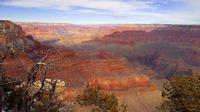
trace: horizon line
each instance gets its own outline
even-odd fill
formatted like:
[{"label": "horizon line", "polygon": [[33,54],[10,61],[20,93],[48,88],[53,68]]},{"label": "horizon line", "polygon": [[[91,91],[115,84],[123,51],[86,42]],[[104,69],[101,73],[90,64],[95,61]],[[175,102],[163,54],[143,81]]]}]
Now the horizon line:
[{"label": "horizon line", "polygon": [[167,24],[163,23],[77,23],[63,22],[36,22],[32,21],[28,22],[20,21],[4,20],[0,20],[3,21],[10,21],[16,23],[25,23],[40,24],[64,24],[79,25],[181,25],[179,26],[184,25],[197,25],[195,26],[199,25],[200,25],[200,24],[184,24],[176,23],[178,24],[174,23],[176,24],[165,23]]}]

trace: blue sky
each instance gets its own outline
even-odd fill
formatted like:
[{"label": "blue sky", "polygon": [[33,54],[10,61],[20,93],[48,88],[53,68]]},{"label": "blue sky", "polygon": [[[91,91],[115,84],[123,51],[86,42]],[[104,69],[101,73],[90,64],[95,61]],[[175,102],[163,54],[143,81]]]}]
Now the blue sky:
[{"label": "blue sky", "polygon": [[16,22],[48,22],[61,23],[84,24],[143,24],[200,24],[200,0],[0,0],[0,19],[5,19],[10,20]]}]

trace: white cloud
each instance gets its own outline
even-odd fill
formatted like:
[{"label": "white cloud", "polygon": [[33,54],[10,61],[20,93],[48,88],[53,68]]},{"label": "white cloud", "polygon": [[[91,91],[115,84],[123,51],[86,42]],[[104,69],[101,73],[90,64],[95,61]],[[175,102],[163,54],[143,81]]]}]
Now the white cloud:
[{"label": "white cloud", "polygon": [[106,14],[100,11],[93,10],[87,9],[80,9],[75,12],[79,13],[88,14],[100,15],[104,15]]},{"label": "white cloud", "polygon": [[72,8],[70,7],[76,7],[74,6],[80,7],[92,9],[96,9],[108,11],[114,13],[123,13],[133,11],[139,9],[150,8],[154,8],[148,4],[152,2],[148,2],[135,0],[124,1],[118,0],[8,0],[4,2],[1,4],[6,5],[12,6],[29,7],[46,8],[50,8],[62,10],[68,10]]},{"label": "white cloud", "polygon": [[[134,21],[147,21],[153,23],[164,23],[168,24],[172,23],[183,24],[200,24],[200,12],[199,14],[200,6],[200,0],[144,0],[93,0],[5,0],[4,2],[0,3],[2,5],[12,6],[25,7],[41,8],[54,9],[61,10],[65,11],[69,13],[84,14],[90,14],[101,15],[110,16],[116,18],[126,19]],[[167,5],[170,1],[174,1],[187,4],[191,8],[180,11],[172,10],[168,11],[168,9],[165,9],[165,13],[162,13],[162,11],[158,11],[159,7],[160,4]]]}]

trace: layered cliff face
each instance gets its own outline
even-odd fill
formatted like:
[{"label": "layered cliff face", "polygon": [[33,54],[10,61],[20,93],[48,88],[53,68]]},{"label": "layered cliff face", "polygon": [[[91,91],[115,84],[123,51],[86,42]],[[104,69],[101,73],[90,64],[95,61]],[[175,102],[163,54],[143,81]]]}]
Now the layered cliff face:
[{"label": "layered cliff face", "polygon": [[56,71],[51,71],[49,76],[53,78],[60,78],[66,81],[67,85],[67,87],[86,87],[87,85],[87,81],[92,78],[95,77],[124,77],[133,75],[137,73],[137,69],[131,67],[127,61],[122,59],[96,59],[95,60],[96,56],[95,54],[93,58],[91,57],[86,57],[82,55],[77,54],[72,51],[67,51],[63,52],[57,53],[56,54],[49,57],[48,60],[51,60],[55,66]]},{"label": "layered cliff face", "polygon": [[21,25],[23,29],[26,33],[27,35],[31,35],[37,40],[41,42],[46,44],[50,44],[57,47],[58,46],[63,46],[68,47],[75,44],[80,44],[83,42],[92,40],[96,38],[99,38],[96,40],[107,42],[125,44],[134,44],[136,40],[137,41],[144,40],[169,40],[175,42],[191,42],[195,40],[199,35],[199,26],[193,25],[156,25],[152,24],[148,25],[136,25],[132,24],[124,25],[77,25],[67,24],[39,23],[16,23],[20,25]]},{"label": "layered cliff face", "polygon": [[170,27],[165,27],[152,30],[151,32],[147,32],[144,30],[129,30],[121,32],[118,31],[108,35],[106,35],[102,38],[98,38],[95,40],[107,43],[111,43],[124,44],[124,45],[129,44],[135,44],[135,42],[140,41],[151,41],[149,42],[163,40],[163,41],[180,42],[193,42],[200,41],[199,39],[200,37],[200,26],[168,26]]},{"label": "layered cliff face", "polygon": [[[128,110],[131,112],[137,111],[144,112],[155,111],[154,107],[158,105],[160,100],[160,90],[158,89],[159,83],[156,86],[154,82],[160,82],[161,80],[170,78],[175,75],[182,74],[190,74],[193,72],[199,72],[200,61],[199,57],[200,53],[199,46],[200,40],[200,26],[190,25],[82,25],[60,24],[26,23],[18,23],[19,26],[7,21],[0,21],[0,32],[1,58],[4,56],[3,51],[8,47],[13,53],[17,51],[17,55],[12,55],[7,57],[3,66],[9,76],[16,77],[23,76],[32,65],[39,60],[49,51],[53,51],[54,54],[47,57],[47,62],[51,62],[52,68],[47,73],[47,78],[63,79],[66,84],[66,99],[76,97],[77,93],[81,91],[86,87],[101,86],[106,92],[116,94],[122,103],[129,104]],[[23,29],[26,34],[21,30]]]},{"label": "layered cliff face", "polygon": [[[132,68],[127,60],[123,58],[115,58],[111,55],[104,52],[99,52],[92,55],[80,53],[77,53],[73,51],[69,50],[57,50],[57,53],[53,55],[49,56],[47,60],[52,61],[56,66],[54,68],[58,70],[53,70],[49,72],[49,76],[53,78],[60,78],[66,81],[69,85],[66,86],[70,87],[74,87],[74,85],[79,85],[85,84],[86,87],[88,82],[91,78],[97,77],[114,77],[118,78],[121,77],[134,76],[136,75],[138,71],[136,68]],[[18,38],[22,40],[23,42],[22,48],[26,52],[20,51],[17,57],[15,56],[11,56],[7,57],[6,62],[8,63],[5,67],[6,70],[10,66],[14,67],[14,64],[19,61],[22,65],[29,65],[26,67],[30,68],[30,66],[34,63],[29,59],[33,60],[41,55],[39,51],[43,50],[44,52],[50,49],[51,51],[51,47],[42,45],[38,42],[34,40],[32,36],[28,35],[30,36],[25,37],[25,35],[20,26],[14,24],[10,22],[6,23],[3,24],[5,25],[11,25],[7,28],[8,27],[2,28],[7,31],[12,30],[17,31],[17,34],[13,33],[14,34],[20,36],[13,37],[12,41],[18,41]],[[15,76],[17,76],[11,73],[16,70],[13,68],[7,73]],[[9,37],[10,39],[12,32],[11,34],[7,33],[9,34],[3,34],[5,38]],[[13,28],[17,27],[16,29],[12,29],[13,26]],[[77,82],[74,82],[75,79]],[[76,83],[81,82],[78,84]],[[43,26],[46,27],[46,25]],[[52,28],[55,29],[55,27]],[[118,81],[117,78],[116,81]]]},{"label": "layered cliff face", "polygon": [[92,40],[96,38],[100,38],[105,36],[106,35],[111,34],[117,31],[121,32],[129,30],[133,30],[138,31],[143,30],[147,32],[149,32],[158,28],[167,27],[166,25],[136,25],[132,24],[124,25],[112,25],[114,24],[106,25],[80,25],[64,24],[44,23],[16,23],[20,25],[21,25],[23,29],[26,33],[28,35],[32,35],[36,40],[41,42],[45,44],[50,44],[56,47],[61,46],[69,47],[70,46],[75,44],[79,44],[86,41]]},{"label": "layered cliff face", "polygon": [[28,72],[29,72],[33,65],[34,64],[32,60],[28,58],[27,54],[23,53],[25,52],[17,51],[20,53],[13,55],[7,56],[3,63],[3,69],[5,70],[5,74],[10,77],[16,77],[21,79],[26,80]]},{"label": "layered cliff face", "polygon": [[[80,54],[73,51],[67,50],[62,50],[57,53],[53,55],[48,58],[49,61],[53,62],[54,68],[47,72],[47,78],[56,78],[64,80],[66,83],[66,90],[65,94],[67,100],[72,100],[82,91],[87,87],[91,87],[98,86],[102,87],[105,92],[112,93],[119,97],[121,102],[125,104],[129,104],[128,111],[130,112],[134,112],[134,109],[138,109],[144,106],[150,111],[154,112],[155,110],[153,106],[158,106],[161,98],[160,95],[161,95],[156,84],[152,82],[152,80],[145,74],[141,76],[138,69],[131,66],[128,61],[123,58],[121,59],[117,59],[111,55],[107,53],[103,52],[99,52],[92,55],[88,56],[90,54]],[[146,97],[137,97],[138,94],[144,95]],[[139,103],[131,101],[136,99],[141,102]],[[126,100],[130,98],[134,98],[131,100]]]},{"label": "layered cliff face", "polygon": [[55,52],[55,49],[52,47],[47,45],[43,45],[39,42],[35,40],[34,40],[33,36],[29,35],[27,37],[26,35],[25,42],[25,51],[29,58],[35,62],[39,61],[44,55],[50,53],[48,52],[53,52],[51,53]]},{"label": "layered cliff face", "polygon": [[200,41],[200,26],[196,25],[151,25],[153,26],[145,25],[136,25],[138,29],[132,30],[128,29],[127,32],[124,28],[123,31],[117,31],[113,33],[100,38],[97,38],[93,40],[85,42],[79,45],[70,47],[72,49],[76,51],[85,52],[97,52],[102,51],[111,53],[115,55],[119,54],[127,59],[129,63],[130,63],[135,67],[141,68],[142,72],[152,78],[161,79],[168,79],[175,75],[184,74],[190,74],[193,72],[199,72],[198,67],[200,62],[198,56],[200,52],[198,44]]},{"label": "layered cliff face", "polygon": [[8,21],[0,21],[0,42],[1,52],[2,54],[3,49],[9,48],[13,50],[16,49],[23,49],[24,47],[24,41],[23,41],[25,38],[25,33],[23,32],[21,27],[20,26]]},{"label": "layered cliff face", "polygon": [[20,26],[13,23],[9,21],[0,21],[0,52],[1,60],[3,57],[3,62],[1,63],[2,67],[5,71],[6,75],[12,77],[20,77],[24,79],[26,74],[31,67],[33,63],[28,57],[26,53],[24,52],[25,46],[25,39],[26,39],[24,31],[22,31],[22,29]]},{"label": "layered cliff face", "polygon": [[47,24],[43,23],[16,23],[20,25],[21,25],[23,29],[26,33],[28,35],[32,35],[36,40],[41,42],[45,44],[51,44],[55,46],[67,46],[75,44],[80,44],[81,42],[90,40],[95,38],[104,36],[104,34],[108,34],[109,31],[116,25],[112,26],[93,25],[81,25],[63,24],[55,24],[51,23]]},{"label": "layered cliff face", "polygon": [[2,64],[1,64],[7,75],[13,77],[19,77],[23,79],[27,77],[26,76],[29,71],[33,65],[35,60],[36,61],[39,60],[43,56],[42,52],[45,53],[45,51],[52,49],[51,47],[46,46],[42,45],[31,37],[32,36],[25,36],[25,34],[20,25],[16,25],[16,24],[9,21],[0,21],[0,56],[1,60],[4,59]]},{"label": "layered cliff face", "polygon": [[[149,108],[152,112],[155,110],[150,106],[159,104],[160,96],[160,92],[157,87],[148,74],[144,74],[142,69],[138,66],[133,65],[132,60],[132,54],[138,54],[138,53],[129,49],[129,44],[119,41],[113,42],[112,40],[119,38],[127,42],[132,38],[133,34],[134,33],[130,32],[123,34],[124,30],[128,29],[133,30],[137,30],[135,35],[141,36],[146,32],[152,30],[152,27],[157,28],[154,26],[150,26],[143,28],[143,26],[131,25],[111,25],[109,26],[105,25],[101,26],[97,25],[96,26],[86,25],[87,26],[80,25],[80,26],[64,24],[38,24],[20,23],[25,31],[26,33],[26,37],[21,27],[10,22],[4,22],[0,26],[4,26],[1,30],[1,32],[7,32],[2,34],[0,38],[2,43],[6,46],[11,44],[15,48],[19,48],[16,54],[6,57],[5,62],[3,66],[7,75],[14,77],[24,77],[35,62],[42,58],[49,50],[53,51],[53,55],[48,56],[46,60],[48,62],[52,65],[47,72],[47,78],[64,80],[66,85],[65,92],[66,99],[73,98],[81,91],[87,87],[100,86],[108,93],[113,93],[119,97],[121,102],[125,102],[125,104],[131,104],[127,109],[131,112],[136,111],[132,109],[141,106],[139,107],[145,106],[145,108]],[[55,49],[48,45],[58,45],[62,48]],[[149,63],[155,63],[154,59],[149,59]],[[147,97],[137,97],[137,94],[143,95]],[[78,49],[74,45],[74,44],[79,44],[77,45],[82,48]],[[147,58],[142,56],[141,62]],[[126,50],[119,48],[124,45]],[[44,44],[42,44],[34,39],[40,40]],[[121,31],[118,33],[112,33],[117,30]],[[77,38],[77,42],[71,43],[71,40],[76,41]],[[132,101],[137,98],[137,103]],[[103,40],[94,39],[98,37]],[[140,34],[140,29],[144,30]],[[111,48],[106,46],[111,44]],[[70,45],[67,49],[64,47]],[[73,43],[74,47],[70,47]],[[84,45],[90,46],[86,48]],[[114,36],[107,35],[109,34],[117,36]],[[131,47],[134,44],[130,43]],[[116,43],[117,47],[113,46]],[[133,100],[128,99],[133,97]],[[158,97],[156,98],[153,94],[154,94]],[[81,35],[87,35],[85,37]],[[110,39],[111,41],[106,41]],[[153,99],[148,99],[150,97]]]},{"label": "layered cliff face", "polygon": [[135,77],[131,77],[124,79],[109,79],[101,78],[97,78],[90,80],[88,85],[90,86],[88,87],[94,87],[99,86],[105,90],[116,90],[123,91],[133,88],[156,88],[156,85],[152,83],[151,82],[149,78],[150,77],[144,76],[133,76]]}]

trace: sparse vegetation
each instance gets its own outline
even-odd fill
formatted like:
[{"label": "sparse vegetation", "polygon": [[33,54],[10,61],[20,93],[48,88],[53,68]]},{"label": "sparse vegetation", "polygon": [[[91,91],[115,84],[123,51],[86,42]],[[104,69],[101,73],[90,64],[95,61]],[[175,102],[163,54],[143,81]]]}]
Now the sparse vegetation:
[{"label": "sparse vegetation", "polygon": [[163,100],[162,104],[158,107],[158,110],[161,112],[200,112],[200,74],[194,74],[192,75],[182,75],[176,76],[171,79],[163,84],[163,87],[164,89],[162,93]]},{"label": "sparse vegetation", "polygon": [[111,95],[104,93],[100,87],[97,87],[93,88],[89,88],[84,90],[83,93],[84,94],[78,95],[76,100],[81,106],[85,106],[93,108],[92,109],[92,111],[97,112],[125,112],[127,107],[126,105],[120,105],[116,96],[112,94],[113,95]]}]

